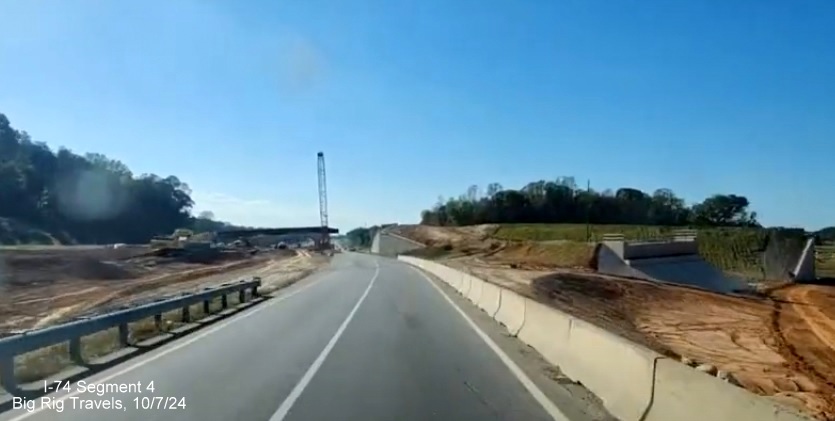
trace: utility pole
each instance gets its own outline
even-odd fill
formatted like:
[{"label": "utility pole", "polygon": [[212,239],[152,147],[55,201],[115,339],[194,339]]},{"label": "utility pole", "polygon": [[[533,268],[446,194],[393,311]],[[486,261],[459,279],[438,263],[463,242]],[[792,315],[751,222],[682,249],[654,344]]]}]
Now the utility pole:
[{"label": "utility pole", "polygon": [[591,198],[590,191],[590,179],[587,179],[587,197],[586,222],[586,226],[587,242],[591,241],[590,218],[590,212],[592,204],[590,198]]}]

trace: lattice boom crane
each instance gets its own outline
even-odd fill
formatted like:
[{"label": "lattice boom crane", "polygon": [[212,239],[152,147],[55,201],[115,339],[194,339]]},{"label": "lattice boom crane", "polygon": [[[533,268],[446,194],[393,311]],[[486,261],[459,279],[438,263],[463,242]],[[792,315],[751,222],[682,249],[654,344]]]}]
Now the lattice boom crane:
[{"label": "lattice boom crane", "polygon": [[322,236],[320,240],[320,248],[325,249],[330,247],[330,240],[328,226],[327,195],[326,176],[324,154],[323,152],[318,152],[317,156],[318,164],[318,176],[319,198],[320,222],[322,229]]}]

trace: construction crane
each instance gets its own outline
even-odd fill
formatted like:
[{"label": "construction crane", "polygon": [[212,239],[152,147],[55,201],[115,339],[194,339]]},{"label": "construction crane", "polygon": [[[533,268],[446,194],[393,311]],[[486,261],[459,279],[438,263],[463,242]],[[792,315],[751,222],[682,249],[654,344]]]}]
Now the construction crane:
[{"label": "construction crane", "polygon": [[322,231],[320,240],[319,241],[319,247],[322,251],[330,248],[330,240],[328,222],[326,177],[324,153],[319,151],[317,155],[318,165],[318,177],[319,199],[320,222]]}]

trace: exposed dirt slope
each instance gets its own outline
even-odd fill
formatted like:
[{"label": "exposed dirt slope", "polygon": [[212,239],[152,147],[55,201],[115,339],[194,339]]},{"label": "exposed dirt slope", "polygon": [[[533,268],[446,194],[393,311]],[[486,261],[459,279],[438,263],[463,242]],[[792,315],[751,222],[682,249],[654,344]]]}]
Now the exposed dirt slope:
[{"label": "exposed dirt slope", "polygon": [[[502,249],[494,253],[476,253],[461,257],[441,259],[443,263],[512,289],[591,322],[664,354],[678,358],[682,356],[700,363],[706,363],[731,373],[739,384],[752,392],[772,397],[804,410],[822,420],[835,420],[835,286],[797,285],[781,288],[755,297],[731,296],[690,288],[632,280],[602,275],[560,263],[573,260],[580,261],[581,252],[570,258],[558,256],[564,249],[548,250],[549,242],[504,242]],[[478,227],[448,229],[435,227],[404,230],[404,236],[417,231],[416,240],[452,241],[453,246],[484,250],[484,237],[467,233],[482,232]]]},{"label": "exposed dirt slope", "polygon": [[391,227],[390,231],[395,234],[420,242],[429,246],[436,246],[448,244],[455,246],[470,246],[477,247],[482,246],[477,242],[488,241],[491,237],[498,229],[498,225],[488,225],[482,225],[463,227],[437,227],[421,225],[403,225]]},{"label": "exposed dirt slope", "polygon": [[102,247],[61,247],[41,250],[0,250],[0,276],[0,334],[16,330],[42,327],[63,321],[95,309],[103,309],[157,296],[195,289],[208,284],[225,282],[247,275],[251,269],[295,256],[292,250],[279,250],[252,256],[246,253],[224,253],[214,262],[207,264],[189,263],[176,258],[159,257],[148,255],[148,250],[140,248],[110,249]]}]

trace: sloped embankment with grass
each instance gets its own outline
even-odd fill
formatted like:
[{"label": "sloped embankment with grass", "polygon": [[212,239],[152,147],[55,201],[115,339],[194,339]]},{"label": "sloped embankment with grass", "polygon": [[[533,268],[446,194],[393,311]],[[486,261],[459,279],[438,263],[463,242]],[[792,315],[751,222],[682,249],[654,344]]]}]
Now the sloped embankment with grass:
[{"label": "sloped embankment with grass", "polygon": [[832,280],[835,280],[835,243],[827,243],[816,247],[816,269],[817,275],[821,278]]},{"label": "sloped embankment with grass", "polygon": [[[783,279],[802,251],[805,240],[804,230],[795,229],[720,228],[697,229],[700,252],[705,259],[724,271],[755,279]],[[492,235],[495,239],[523,244],[527,244],[528,249],[550,256],[558,267],[579,267],[590,262],[594,244],[602,239],[603,235],[613,233],[622,234],[628,240],[651,240],[671,235],[682,227],[617,225],[547,224],[508,224],[499,226]]]},{"label": "sloped embankment with grass", "polygon": [[[428,248],[408,253],[413,256],[432,259],[447,259],[488,255],[493,262],[526,268],[593,268],[594,246],[607,234],[621,234],[628,240],[649,240],[668,237],[683,227],[620,225],[547,224],[491,224],[465,227],[400,226],[395,229],[397,234],[426,244]],[[706,260],[726,272],[754,280],[782,280],[793,267],[801,253],[805,242],[805,232],[800,229],[768,229],[724,227],[697,229],[700,253]],[[817,266],[825,270],[830,266],[835,267],[835,258],[829,259],[820,257]]]}]

